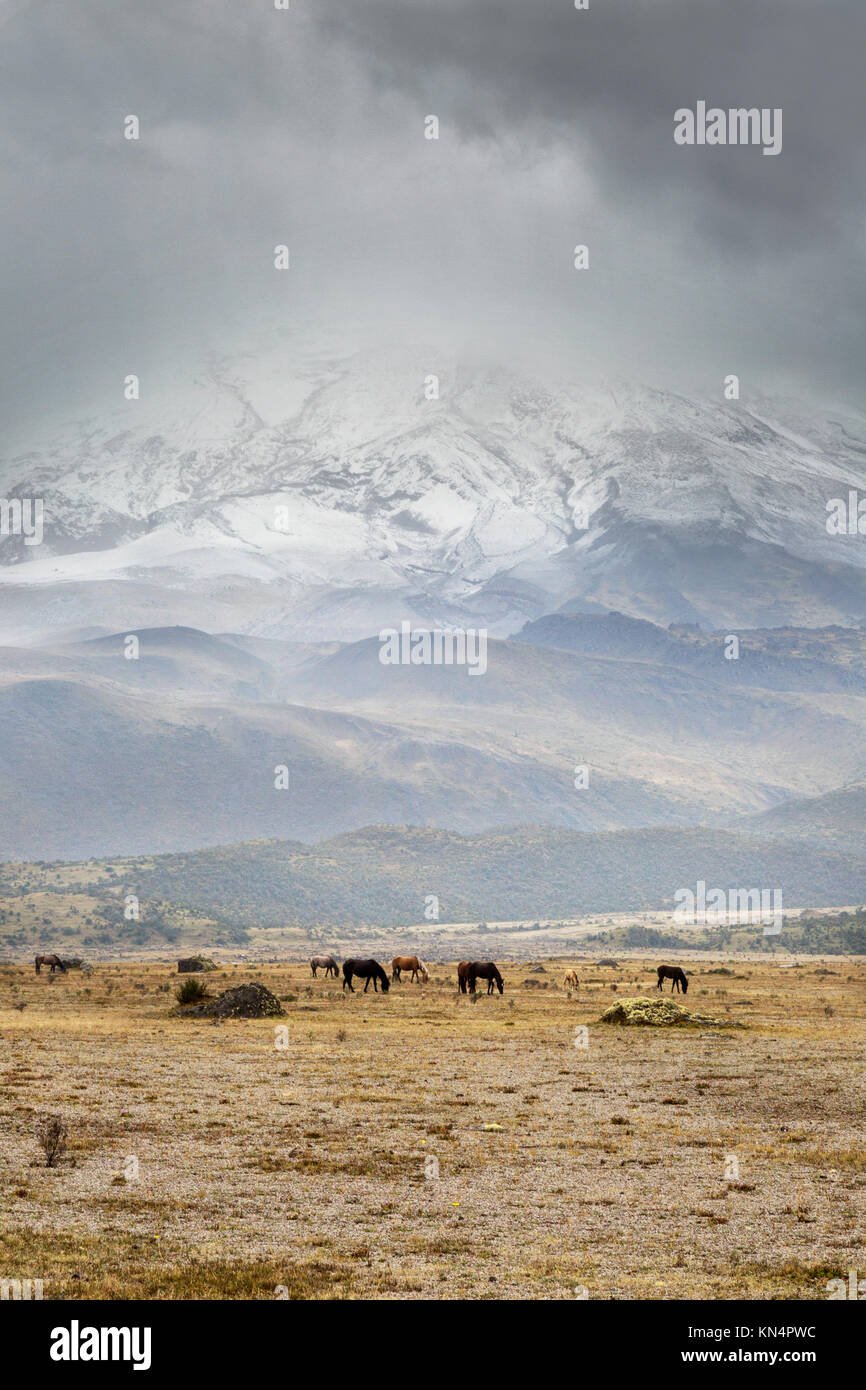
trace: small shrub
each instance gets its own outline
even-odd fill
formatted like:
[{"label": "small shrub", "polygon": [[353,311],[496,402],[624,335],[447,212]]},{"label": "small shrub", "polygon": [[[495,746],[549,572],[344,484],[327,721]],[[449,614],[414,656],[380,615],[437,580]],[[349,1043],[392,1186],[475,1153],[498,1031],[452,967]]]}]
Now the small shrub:
[{"label": "small shrub", "polygon": [[200,1002],[209,997],[208,989],[198,978],[191,976],[182,981],[178,986],[175,992],[175,997],[181,1005],[185,1005]]},{"label": "small shrub", "polygon": [[46,1166],[53,1167],[64,1155],[67,1147],[68,1137],[68,1127],[61,1117],[56,1115],[44,1115],[38,1119],[36,1127],[36,1136],[45,1156]]}]

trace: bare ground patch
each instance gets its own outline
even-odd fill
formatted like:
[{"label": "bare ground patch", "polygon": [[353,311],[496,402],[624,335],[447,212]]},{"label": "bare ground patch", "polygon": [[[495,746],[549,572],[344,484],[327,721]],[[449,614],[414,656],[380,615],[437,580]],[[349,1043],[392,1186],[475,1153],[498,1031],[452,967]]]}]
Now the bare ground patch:
[{"label": "bare ground patch", "polygon": [[[701,1013],[745,1022],[743,1030],[609,1028],[597,1020],[617,992],[646,991],[654,963],[629,959],[570,998],[559,983],[566,964],[548,962],[549,989],[522,989],[526,964],[504,964],[505,996],[458,997],[451,967],[437,966],[429,986],[396,985],[388,995],[344,997],[298,963],[219,968],[220,990],[260,977],[286,1009],[283,1019],[187,1020],[173,1016],[173,962],[101,966],[90,980],[72,976],[49,986],[22,967],[0,971],[0,1276],[44,1279],[45,1297],[273,1298],[277,1288],[308,1298],[571,1298],[584,1287],[591,1298],[806,1298],[852,1268],[865,1269],[866,1167],[862,1131],[866,1086],[863,963],[847,960],[836,975],[738,961],[729,977],[712,960],[692,970],[688,1003]],[[45,1170],[33,1132],[37,1116],[60,1112],[69,1126],[71,1163]],[[287,1046],[277,1046],[276,1024],[287,1028]]]}]

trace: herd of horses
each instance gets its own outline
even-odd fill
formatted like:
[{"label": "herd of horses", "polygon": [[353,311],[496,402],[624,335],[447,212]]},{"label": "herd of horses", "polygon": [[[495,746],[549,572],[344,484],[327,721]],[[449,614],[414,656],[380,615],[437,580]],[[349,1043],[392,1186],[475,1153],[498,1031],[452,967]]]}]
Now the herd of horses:
[{"label": "herd of horses", "polygon": [[[391,963],[391,981],[383,966],[374,959],[350,958],[342,963],[343,989],[354,993],[352,978],[365,978],[364,993],[372,980],[376,994],[381,983],[383,993],[387,993],[391,982],[400,982],[404,973],[410,975],[411,982],[428,983],[429,972],[424,962],[417,956],[395,956]],[[477,979],[487,980],[487,994],[491,995],[496,988],[501,996],[504,990],[503,977],[493,961],[461,962],[457,966],[459,992],[475,995]],[[688,991],[688,978],[681,967],[662,964],[657,967],[657,988],[662,991],[664,979],[671,979],[671,992]],[[340,968],[334,956],[320,956],[310,959],[312,976],[317,979],[320,968],[327,977],[339,978]],[[65,974],[68,966],[57,954],[40,954],[35,957],[36,974],[40,973],[42,966],[49,967],[52,975],[58,969]],[[564,984],[566,988],[576,990],[580,987],[577,972],[572,968],[565,973]]]},{"label": "herd of horses", "polygon": [[[391,963],[392,970],[390,982],[383,966],[374,959],[351,958],[344,961],[342,968],[343,978],[343,988],[355,992],[351,981],[355,978],[365,978],[364,992],[366,992],[372,979],[376,993],[381,983],[383,992],[388,992],[391,982],[401,981],[403,973],[410,974],[412,982],[428,983],[429,973],[423,961],[417,956],[396,956]],[[324,971],[325,977],[339,978],[340,968],[334,956],[320,956],[310,959],[311,973],[317,979],[319,969]]]},{"label": "herd of horses", "polygon": [[[391,982],[400,982],[404,973],[409,974],[412,982],[428,983],[429,973],[425,964],[418,956],[396,956],[391,963],[391,981],[383,966],[373,958],[350,958],[342,963],[343,989],[354,993],[353,978],[365,978],[364,993],[368,989],[370,982],[374,983],[374,992],[378,992],[380,983],[384,994],[388,992]],[[315,978],[319,969],[323,969],[326,976],[339,977],[340,969],[334,956],[312,958],[310,962],[312,974]]]},{"label": "herd of horses", "polygon": [[[350,958],[342,963],[343,989],[354,993],[353,978],[365,978],[364,993],[372,980],[377,994],[381,983],[383,992],[388,992],[391,982],[400,982],[404,973],[410,974],[412,982],[428,983],[429,972],[423,961],[417,956],[396,956],[391,963],[391,981],[383,965],[374,959]],[[459,992],[475,995],[478,978],[487,980],[487,995],[493,994],[495,988],[502,996],[505,981],[494,962],[461,962],[457,966]],[[664,979],[671,979],[671,991],[688,991],[688,978],[681,967],[664,964],[657,967],[657,988],[662,991]],[[320,969],[329,977],[339,978],[340,968],[334,956],[321,956],[310,959],[312,976],[316,978]],[[564,984],[566,988],[578,990],[579,982],[577,972],[572,968],[565,973]]]},{"label": "herd of horses", "polygon": [[[383,992],[388,992],[391,983],[401,981],[404,974],[410,976],[410,982],[428,983],[429,973],[426,963],[417,956],[397,956],[392,959],[390,981],[384,967],[375,959],[349,958],[342,964],[343,990],[355,991],[352,982],[356,977],[365,979],[364,993],[368,990],[371,980],[378,994],[380,983]],[[487,994],[491,994],[496,987],[502,995],[504,988],[503,979],[495,963],[488,961],[463,962],[458,964],[458,985],[461,993],[476,994],[476,982],[480,978],[488,982]],[[334,956],[320,956],[310,959],[311,974],[317,979],[319,969],[328,977],[339,978],[340,968]]]}]

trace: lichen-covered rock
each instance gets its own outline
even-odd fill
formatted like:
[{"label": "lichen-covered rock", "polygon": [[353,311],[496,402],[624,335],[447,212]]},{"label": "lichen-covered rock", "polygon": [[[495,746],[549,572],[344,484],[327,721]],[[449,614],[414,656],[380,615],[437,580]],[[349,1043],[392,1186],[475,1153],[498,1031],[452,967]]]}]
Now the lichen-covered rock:
[{"label": "lichen-covered rock", "polygon": [[250,982],[225,991],[215,999],[209,1002],[185,1011],[189,1015],[216,1018],[240,1017],[249,1018],[258,1018],[284,1016],[284,1011],[278,998],[260,982]]},{"label": "lichen-covered rock", "polygon": [[185,973],[209,971],[218,969],[216,965],[210,958],[200,956],[196,956],[188,958],[182,958],[178,960],[178,973]]},{"label": "lichen-covered rock", "polygon": [[721,1020],[707,1015],[696,1013],[669,998],[655,998],[639,997],[619,1000],[604,1011],[600,1018],[602,1022],[615,1024],[639,1026],[673,1026],[694,1025],[728,1028],[744,1026],[737,1022]]}]

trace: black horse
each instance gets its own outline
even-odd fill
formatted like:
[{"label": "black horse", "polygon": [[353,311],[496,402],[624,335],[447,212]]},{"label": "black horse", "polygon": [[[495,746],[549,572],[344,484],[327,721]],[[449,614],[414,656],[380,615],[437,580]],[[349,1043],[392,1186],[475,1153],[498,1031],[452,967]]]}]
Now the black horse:
[{"label": "black horse", "polygon": [[386,972],[381,964],[374,959],[369,959],[349,959],[343,962],[343,991],[348,986],[350,992],[354,992],[352,980],[355,976],[367,979],[363,990],[366,992],[372,978],[374,985],[374,991],[378,993],[378,984],[381,984],[383,993],[389,991],[389,982]]},{"label": "black horse", "polygon": [[657,969],[657,988],[661,991],[663,987],[663,980],[668,979],[672,980],[671,992],[680,991],[680,986],[684,994],[688,989],[688,979],[680,966],[659,965]]},{"label": "black horse", "polygon": [[461,962],[458,967],[458,980],[461,993],[467,991],[474,995],[476,991],[476,981],[479,977],[488,980],[487,995],[493,994],[494,984],[502,995],[504,987],[504,981],[494,962]]}]

